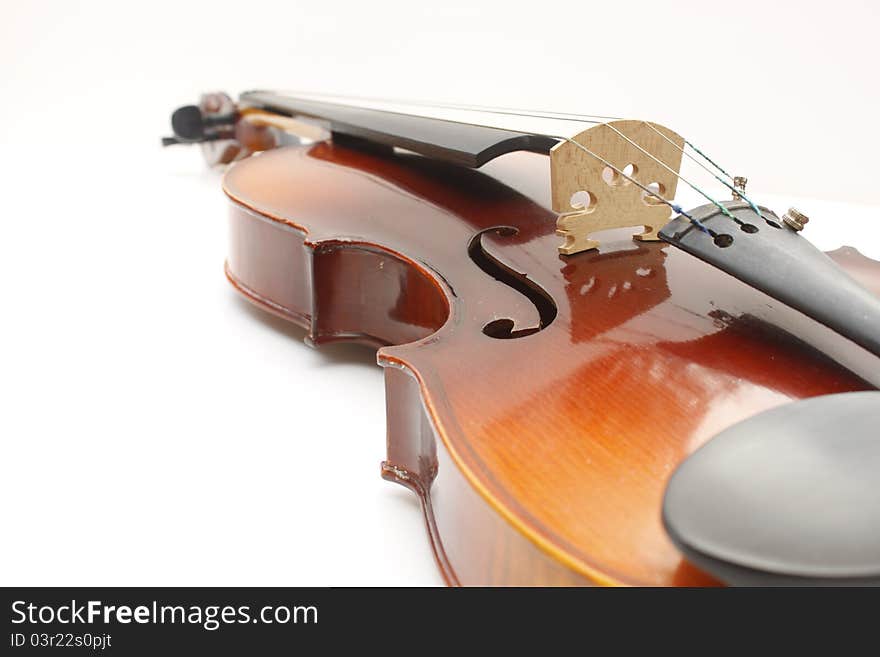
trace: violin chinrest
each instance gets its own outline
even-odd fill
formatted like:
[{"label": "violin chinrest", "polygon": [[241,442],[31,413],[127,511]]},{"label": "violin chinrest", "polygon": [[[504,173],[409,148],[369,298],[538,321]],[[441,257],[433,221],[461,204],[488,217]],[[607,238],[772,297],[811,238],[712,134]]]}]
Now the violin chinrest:
[{"label": "violin chinrest", "polygon": [[821,396],[774,408],[731,426],[691,455],[676,470],[668,483],[663,506],[663,520],[671,539],[691,561],[730,585],[880,585],[880,486],[876,485],[880,466],[880,392],[855,392]]}]

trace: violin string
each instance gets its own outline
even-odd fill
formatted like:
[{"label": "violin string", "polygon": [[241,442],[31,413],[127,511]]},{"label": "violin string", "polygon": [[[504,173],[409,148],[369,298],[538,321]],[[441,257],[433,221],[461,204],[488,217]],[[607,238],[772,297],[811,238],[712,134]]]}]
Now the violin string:
[{"label": "violin string", "polygon": [[[584,115],[575,113],[559,112],[551,112],[540,110],[531,111],[523,110],[507,109],[507,113],[533,117],[538,118],[551,118],[560,120],[577,121],[588,117],[601,118],[609,120],[625,120],[620,117],[614,117],[598,115]],[[730,180],[735,178],[691,142],[684,138],[684,143],[697,153],[701,157]],[[703,166],[700,162],[688,154],[691,159]],[[676,144],[675,145],[685,153],[684,149]],[[659,131],[651,125],[650,127],[659,133]]]},{"label": "violin string", "polygon": [[574,139],[567,137],[557,136],[558,139],[571,143],[597,160],[644,191],[648,195],[654,197],[669,207],[675,212],[685,217],[696,227],[703,232],[715,237],[717,235],[699,220],[694,217],[684,210],[678,205],[659,194],[659,190],[653,190],[643,184],[612,164],[608,161]]},{"label": "violin string", "polygon": [[[598,115],[589,115],[561,112],[552,112],[541,110],[524,110],[512,108],[471,105],[434,103],[413,103],[420,106],[433,106],[442,108],[491,113],[506,115],[590,123],[601,123],[590,119],[624,120],[618,117]],[[670,143],[731,191],[739,196],[748,203],[756,215],[763,217],[755,203],[740,190],[718,176],[696,158],[650,123],[646,121],[641,121],[648,127]],[[732,181],[733,177],[724,169],[691,142],[683,138],[685,144],[723,175]],[[719,208],[724,214],[738,223],[744,223],[737,219],[716,201],[689,183],[678,173],[666,167],[678,177],[704,196]]]},{"label": "violin string", "polygon": [[[686,149],[670,138],[651,123],[647,121],[642,121],[642,123],[664,139],[666,141],[706,171],[717,178],[717,175],[713,173],[710,169],[696,158],[691,155]],[[705,159],[712,164],[715,168],[732,181],[734,179],[711,160],[690,144],[685,138],[684,143],[688,145]]]},{"label": "violin string", "polygon": [[[711,175],[733,193],[738,195],[747,202],[756,214],[763,217],[756,204],[747,197],[743,190],[737,188],[721,178],[702,163],[691,155],[680,145],[669,137],[648,121],[642,121],[643,124],[649,128]],[[702,156],[711,163],[724,175],[731,178],[726,172],[704,155]],[[683,140],[685,144],[689,145],[696,151],[702,155],[703,154],[686,140]]]},{"label": "violin string", "polygon": [[694,145],[694,144],[687,140],[685,140],[685,143],[713,166],[724,175],[733,180],[734,178],[721,167]]},{"label": "violin string", "polygon": [[610,120],[622,120],[618,117],[598,115],[556,113],[539,110],[535,111],[497,106],[487,106],[410,100],[323,93],[319,94],[294,92],[301,96],[322,97],[391,104],[419,107],[446,109],[517,116],[532,118],[543,118],[584,123],[600,123]]},{"label": "violin string", "polygon": [[[600,123],[586,120],[587,117],[614,120],[623,120],[618,118],[598,115],[587,115],[538,111],[529,111],[505,108],[455,104],[438,104],[429,104],[434,107],[537,118],[546,118],[589,123]],[[733,215],[720,203],[691,183],[680,174],[612,126],[605,123],[610,128],[649,157],[687,184],[713,204],[726,216],[740,225],[744,223]],[[712,176],[733,192],[739,194],[751,207],[758,216],[762,216],[756,205],[744,194],[719,177],[687,152],[680,146],[647,121],[641,121],[656,132],[708,172]],[[685,138],[684,142],[724,175],[730,178],[729,174],[690,142]],[[422,103],[410,103],[417,105],[427,105]],[[610,167],[619,173],[615,167]],[[623,174],[629,180],[634,180]]]},{"label": "violin string", "polygon": [[[587,123],[604,123],[594,119],[615,120],[624,120],[619,117],[533,110],[524,110],[502,107],[411,101],[366,97],[346,96],[338,94],[318,94],[308,93],[303,95],[308,96],[390,103],[416,106],[431,107],[536,118],[544,118]],[[636,185],[648,195],[656,198],[689,220],[703,232],[714,233],[680,207],[644,185],[571,138],[545,133],[532,133],[534,134],[572,143],[603,163],[613,171]],[[742,226],[742,221],[733,216],[724,206],[687,180],[680,174],[612,126],[605,123],[620,136],[656,162],[665,168],[711,202],[724,214]],[[683,141],[727,177],[731,176],[687,140]],[[747,201],[758,215],[762,216],[755,205],[747,198],[724,181],[718,180]],[[453,119],[443,119],[450,122],[461,123],[490,128],[498,126],[460,121]],[[642,121],[665,139],[672,141],[647,121]],[[684,149],[672,142],[678,148],[684,153]]]},{"label": "violin string", "polygon": [[565,121],[596,124],[605,122],[609,120],[621,120],[617,117],[598,115],[576,115],[583,118],[565,117],[561,115],[554,115],[550,112],[521,110],[513,108],[460,104],[430,103],[409,103],[417,106],[466,111],[532,118],[540,118]]},{"label": "violin string", "polygon": [[[425,117],[421,115],[408,114],[408,116],[417,116],[421,118],[428,118],[443,122],[497,130],[505,130],[497,125],[489,123],[477,122],[445,117]],[[307,100],[309,96],[359,100],[373,100],[365,97],[357,97],[329,94],[301,94],[299,98]],[[529,131],[529,135],[564,141],[566,138],[547,132]],[[394,110],[379,108],[366,108],[379,112],[397,114],[402,113]],[[329,104],[352,107],[350,105],[333,101],[320,101]],[[604,121],[582,121],[586,123],[602,124]],[[374,99],[379,102],[394,102],[389,100]],[[519,116],[530,116],[526,114],[515,114]],[[456,106],[448,106],[453,109]]]},{"label": "violin string", "polygon": [[[618,117],[595,115],[586,115],[562,112],[551,112],[540,110],[521,110],[506,108],[482,108],[478,106],[471,106],[476,111],[492,111],[496,113],[528,117],[581,122],[594,122],[585,120],[589,118],[600,118],[608,120],[625,120]],[[648,127],[674,146],[690,159],[701,167],[730,190],[745,200],[757,215],[763,217],[756,205],[742,191],[737,189],[729,183],[719,177],[701,162],[649,122],[641,121]],[[724,176],[733,181],[734,177],[690,141],[683,138],[684,143]],[[454,108],[459,107],[454,105],[446,105],[446,107]]]},{"label": "violin string", "polygon": [[[538,118],[546,118],[565,121],[586,122],[594,122],[586,119],[597,118],[608,120],[625,120],[620,117],[597,115],[587,115],[575,113],[559,112],[554,112],[543,110],[527,110],[508,108],[497,108],[474,106],[444,105],[437,105],[441,107],[469,109],[476,111],[489,111],[511,115]],[[735,178],[691,142],[685,138],[683,142],[723,175],[731,181]],[[700,166],[709,171],[701,162],[692,156],[649,123],[645,121],[652,129],[669,141]]]},{"label": "violin string", "polygon": [[[532,118],[541,118],[584,123],[600,123],[611,120],[625,120],[621,117],[594,114],[583,114],[567,112],[556,112],[545,110],[530,110],[498,106],[489,106],[396,99],[324,93],[304,93],[294,92],[307,96],[357,100],[371,102],[390,103],[415,106],[499,114]],[[685,144],[723,175],[732,181],[734,177],[690,141],[684,138]],[[672,143],[693,161],[711,173],[702,163],[652,125],[645,121],[650,128]],[[746,197],[735,189],[730,187],[745,199]]]},{"label": "violin string", "polygon": [[[500,114],[533,118],[542,118],[573,122],[596,123],[612,120],[624,120],[620,117],[592,114],[581,114],[553,112],[544,110],[527,110],[514,108],[472,105],[448,104],[439,104],[438,107],[452,109],[460,109],[479,112],[487,112]],[[591,119],[602,119],[602,121],[595,121]]]},{"label": "violin string", "polygon": [[611,124],[604,124],[606,126],[631,145],[660,165],[694,190],[700,194],[713,204],[726,216],[738,224],[742,225],[744,223],[733,215],[724,206],[671,167],[648,151],[635,141],[626,135]]},{"label": "violin string", "polygon": [[[589,115],[561,112],[553,112],[542,110],[523,110],[513,108],[439,103],[433,104],[415,103],[419,105],[433,106],[443,108],[492,113],[507,115],[589,123],[599,123],[590,119],[623,120],[619,117],[596,115]],[[701,167],[732,192],[737,194],[744,199],[758,216],[763,216],[755,204],[746,195],[726,181],[720,178],[701,162],[647,121],[643,121],[647,126],[673,145],[690,159]],[[683,139],[685,144],[723,175],[732,181],[734,177],[687,139]]]}]

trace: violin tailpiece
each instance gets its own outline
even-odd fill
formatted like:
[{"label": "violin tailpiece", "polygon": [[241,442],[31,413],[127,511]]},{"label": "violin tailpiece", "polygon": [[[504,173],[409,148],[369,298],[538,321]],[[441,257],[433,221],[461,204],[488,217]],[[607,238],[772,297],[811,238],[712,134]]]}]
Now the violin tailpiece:
[{"label": "violin tailpiece", "polygon": [[633,236],[637,240],[657,241],[659,231],[670,219],[670,208],[646,192],[626,177],[631,178],[666,198],[674,198],[684,145],[682,137],[665,127],[639,120],[618,120],[597,125],[557,145],[550,150],[552,208],[561,214],[557,221],[557,234],[565,239],[559,247],[560,253],[568,255],[599,247],[599,241],[589,237],[593,233],[614,228],[642,226],[644,231]]},{"label": "violin tailpiece", "polygon": [[880,356],[880,299],[845,272],[841,267],[793,228],[768,209],[759,206],[762,216],[757,216],[751,206],[742,200],[722,203],[734,219],[726,216],[712,203],[691,210],[689,214],[706,228],[706,232],[697,229],[686,216],[677,216],[660,231],[661,239],[717,268],[824,325],[875,355]]}]

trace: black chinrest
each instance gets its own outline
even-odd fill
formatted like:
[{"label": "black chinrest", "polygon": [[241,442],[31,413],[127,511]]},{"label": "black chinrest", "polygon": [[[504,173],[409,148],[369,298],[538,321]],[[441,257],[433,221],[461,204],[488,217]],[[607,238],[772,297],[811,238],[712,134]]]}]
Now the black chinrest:
[{"label": "black chinrest", "polygon": [[668,484],[663,505],[663,521],[672,540],[691,562],[728,584],[752,586],[880,585],[880,392],[859,392],[824,396],[788,404],[759,414],[727,429],[699,449],[676,469]]}]

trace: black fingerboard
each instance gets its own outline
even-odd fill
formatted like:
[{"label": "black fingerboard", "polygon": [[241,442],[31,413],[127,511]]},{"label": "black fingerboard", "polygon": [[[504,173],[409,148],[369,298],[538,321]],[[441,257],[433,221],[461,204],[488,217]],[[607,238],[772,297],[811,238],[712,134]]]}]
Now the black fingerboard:
[{"label": "black fingerboard", "polygon": [[266,91],[251,91],[241,95],[241,105],[284,115],[309,117],[321,120],[329,125],[331,132],[387,146],[401,148],[434,158],[473,168],[479,167],[496,157],[512,151],[527,151],[546,154],[559,141],[552,137],[389,111],[358,107],[337,103],[302,99]]}]

